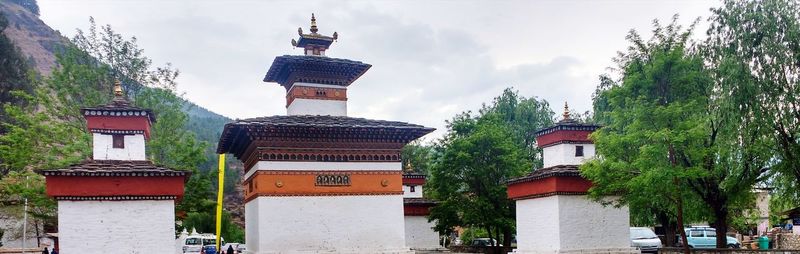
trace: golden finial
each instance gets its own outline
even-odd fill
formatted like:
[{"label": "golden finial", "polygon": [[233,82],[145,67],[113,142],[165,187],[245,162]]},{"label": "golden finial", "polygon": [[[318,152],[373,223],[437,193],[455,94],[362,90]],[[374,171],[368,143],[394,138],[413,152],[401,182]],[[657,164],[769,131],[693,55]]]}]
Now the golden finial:
[{"label": "golden finial", "polygon": [[563,120],[569,120],[570,118],[570,114],[569,110],[568,103],[565,101],[563,117]]},{"label": "golden finial", "polygon": [[311,24],[311,26],[310,31],[313,33],[311,34],[316,34],[318,30],[316,22],[316,19],[314,13],[312,13]]},{"label": "golden finial", "polygon": [[123,92],[119,79],[116,79],[114,85],[114,96],[117,97],[121,97],[124,95]]}]

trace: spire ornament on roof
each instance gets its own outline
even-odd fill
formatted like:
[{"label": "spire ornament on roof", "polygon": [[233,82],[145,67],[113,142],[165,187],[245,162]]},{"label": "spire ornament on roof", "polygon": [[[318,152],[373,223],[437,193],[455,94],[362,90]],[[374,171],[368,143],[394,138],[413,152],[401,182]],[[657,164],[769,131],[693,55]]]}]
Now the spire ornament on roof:
[{"label": "spire ornament on roof", "polygon": [[570,114],[568,104],[565,100],[564,109],[564,111],[562,117],[563,117],[563,121],[567,121],[571,120],[570,118]]},{"label": "spire ornament on roof", "polygon": [[314,13],[312,13],[311,22],[310,33],[306,34],[301,27],[297,30],[300,37],[299,40],[292,39],[291,43],[293,47],[303,48],[305,51],[305,55],[324,56],[324,52],[329,48],[332,43],[338,39],[338,34],[339,33],[335,32],[330,36],[325,35],[318,33],[319,31],[316,21],[316,17]]},{"label": "spire ornament on roof", "polygon": [[115,78],[115,82],[113,88],[114,95],[114,99],[111,101],[115,104],[127,104],[127,99],[126,101],[125,96],[120,80]]},{"label": "spire ornament on roof", "polygon": [[316,19],[314,13],[312,13],[311,21],[311,25],[310,30],[312,33],[312,34],[316,34],[318,30],[316,22]]}]

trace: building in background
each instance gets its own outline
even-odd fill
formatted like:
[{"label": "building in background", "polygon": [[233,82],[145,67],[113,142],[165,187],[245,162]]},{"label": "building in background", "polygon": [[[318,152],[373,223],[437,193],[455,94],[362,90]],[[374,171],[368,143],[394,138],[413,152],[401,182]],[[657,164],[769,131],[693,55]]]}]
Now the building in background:
[{"label": "building in background", "polygon": [[436,202],[425,198],[423,194],[423,188],[426,181],[426,175],[418,173],[408,172],[403,175],[403,191],[405,230],[406,244],[413,250],[438,250],[443,248],[440,244],[440,238],[438,232],[434,231],[435,222],[429,222],[427,217],[430,213],[430,208],[436,205]]}]

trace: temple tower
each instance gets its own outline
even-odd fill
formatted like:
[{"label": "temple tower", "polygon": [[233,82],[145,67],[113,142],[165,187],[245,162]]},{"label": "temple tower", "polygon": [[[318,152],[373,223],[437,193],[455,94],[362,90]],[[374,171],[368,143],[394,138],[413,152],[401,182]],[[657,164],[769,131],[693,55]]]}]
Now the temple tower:
[{"label": "temple tower", "polygon": [[244,163],[245,214],[248,251],[256,254],[277,253],[408,253],[404,232],[402,174],[400,153],[404,145],[434,130],[409,123],[348,117],[346,89],[372,66],[356,61],[326,57],[325,53],[338,35],[327,36],[317,33],[316,19],[312,16],[311,34],[305,34],[299,28],[300,41],[292,40],[292,45],[304,49],[304,55],[286,55],[276,57],[264,78],[264,82],[275,82],[285,88],[287,115],[252,118],[226,124],[218,145],[218,153],[231,153]]},{"label": "temple tower", "polygon": [[428,222],[427,216],[430,214],[430,208],[436,205],[434,201],[424,198],[423,193],[423,187],[426,181],[425,174],[409,172],[403,175],[404,206],[405,224],[405,234],[407,246],[414,250],[438,250],[443,248],[439,243],[439,233],[433,230],[435,222]]},{"label": "temple tower", "polygon": [[54,197],[58,203],[58,217],[59,245],[61,253],[161,253],[175,250],[175,217],[174,202],[182,197],[184,192],[184,183],[189,173],[158,166],[145,159],[145,142],[149,140],[151,123],[156,119],[150,110],[130,106],[125,99],[120,85],[117,80],[114,100],[109,104],[80,110],[87,121],[88,131],[92,133],[93,150],[92,159],[65,168],[40,171],[46,178],[46,190],[48,195]]},{"label": "temple tower", "polygon": [[580,175],[578,166],[595,155],[594,145],[588,136],[600,126],[589,124],[583,124],[569,118],[569,111],[566,103],[563,119],[554,126],[536,131],[537,145],[543,149],[544,167],[534,171],[526,176],[511,180],[508,185],[508,197],[516,200],[517,248],[514,253],[621,253],[639,253],[630,247],[629,230],[629,213],[627,207],[618,208],[608,207],[589,199],[586,195],[592,183]]}]

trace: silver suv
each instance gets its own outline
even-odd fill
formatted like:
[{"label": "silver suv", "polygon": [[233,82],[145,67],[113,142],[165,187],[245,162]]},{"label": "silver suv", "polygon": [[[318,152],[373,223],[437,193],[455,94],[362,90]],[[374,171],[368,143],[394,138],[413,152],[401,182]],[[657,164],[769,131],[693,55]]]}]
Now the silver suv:
[{"label": "silver suv", "polygon": [[661,240],[659,238],[650,228],[642,227],[631,227],[630,232],[631,246],[638,249],[643,253],[657,253],[662,246]]}]

